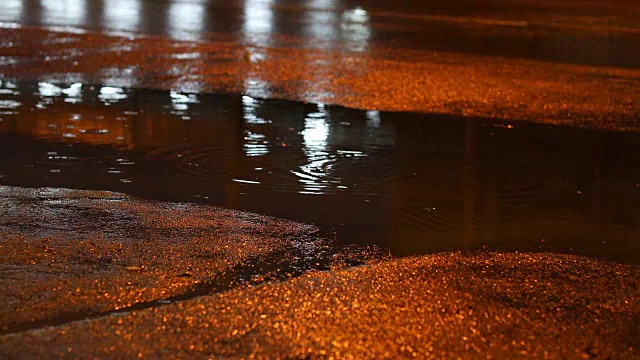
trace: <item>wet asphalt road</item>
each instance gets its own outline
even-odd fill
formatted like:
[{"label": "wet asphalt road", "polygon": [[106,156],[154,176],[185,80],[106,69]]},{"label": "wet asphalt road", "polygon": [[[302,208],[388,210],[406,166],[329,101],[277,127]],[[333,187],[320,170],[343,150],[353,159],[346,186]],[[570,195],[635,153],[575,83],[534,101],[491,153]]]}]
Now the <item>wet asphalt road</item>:
[{"label": "wet asphalt road", "polygon": [[108,358],[295,359],[351,359],[446,358],[637,359],[640,329],[637,302],[640,298],[639,268],[580,257],[554,254],[450,253],[387,261],[357,268],[326,272],[313,272],[286,282],[247,287],[141,310],[135,309],[53,327],[47,327],[0,336],[0,358]]},{"label": "wet asphalt road", "polygon": [[[301,278],[215,293],[168,305],[159,300],[185,293],[199,275],[211,282],[251,257],[275,255],[300,248],[310,229],[302,225],[244,215],[231,216],[222,209],[130,201],[118,202],[122,194],[52,194],[50,189],[28,190],[3,186],[2,260],[3,306],[0,357],[127,358],[133,357],[270,358],[428,358],[460,357],[637,358],[640,345],[638,266],[610,263],[583,257],[547,254],[485,253],[435,255],[387,261],[352,269],[309,273]],[[337,104],[365,109],[406,110],[629,131],[640,130],[640,4],[634,1],[378,1],[357,3],[352,1],[143,1],[129,0],[107,1],[4,0],[0,5],[0,74],[3,79],[109,85],[118,87],[247,94],[252,96]],[[129,250],[121,252],[87,213],[137,219],[139,235],[152,249],[136,248],[126,234],[118,239]],[[113,312],[140,303],[148,304],[144,310]],[[84,229],[68,225],[68,219],[86,219]],[[212,244],[232,251],[209,255]],[[202,233],[203,228],[223,229],[214,236]],[[270,233],[271,226],[287,230],[285,235]],[[238,238],[241,224],[251,229]],[[95,318],[79,321],[87,313]]]},{"label": "wet asphalt road", "polygon": [[627,130],[638,130],[640,66],[640,5],[631,1],[433,1],[377,2],[321,1],[290,2],[265,0],[221,2],[205,1],[78,1],[70,2],[5,0],[0,5],[0,72],[6,78],[49,80],[61,84],[79,83],[198,92],[242,93],[261,98],[275,98],[336,104],[365,109],[415,111]]},{"label": "wet asphalt road", "polygon": [[209,206],[180,203],[167,203],[140,200],[118,193],[50,188],[20,188],[0,186],[0,239],[2,306],[0,313],[0,334],[17,333],[125,311],[155,307],[245,285],[284,279],[310,270],[345,267],[353,258],[363,262],[373,258],[373,254],[351,251],[332,251],[327,241],[313,235],[315,228],[309,225]]},{"label": "wet asphalt road", "polygon": [[291,39],[299,40],[303,47],[337,49],[360,52],[379,47],[449,52],[531,59],[561,63],[636,68],[640,67],[640,50],[637,45],[640,34],[640,6],[635,1],[515,1],[477,0],[393,1],[314,0],[300,1],[266,0],[224,1],[190,0],[89,0],[67,1],[39,0],[5,0],[0,7],[0,22],[46,28],[85,30],[93,32],[156,35],[174,39],[207,41],[227,37],[246,46],[286,47]]}]

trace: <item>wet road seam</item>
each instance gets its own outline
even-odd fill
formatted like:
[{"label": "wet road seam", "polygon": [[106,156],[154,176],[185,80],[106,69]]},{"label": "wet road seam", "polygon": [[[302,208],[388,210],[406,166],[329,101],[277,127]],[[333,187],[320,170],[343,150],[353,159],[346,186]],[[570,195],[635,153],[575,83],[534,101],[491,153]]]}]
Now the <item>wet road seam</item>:
[{"label": "wet road seam", "polygon": [[[184,293],[161,299],[137,303],[120,309],[98,312],[87,311],[66,313],[46,319],[35,321],[18,323],[0,330],[0,337],[9,336],[32,331],[36,331],[51,327],[62,326],[76,322],[89,321],[109,316],[125,315],[132,312],[160,307],[245,287],[251,287],[267,283],[277,283],[298,277],[308,272],[334,270],[333,255],[340,251],[330,252],[314,258],[305,257],[303,252],[294,246],[288,251],[279,251],[267,256],[256,256],[248,259],[239,265],[209,281],[197,283]],[[309,236],[303,240],[297,239],[296,242],[306,242],[313,241],[325,243],[325,239]],[[342,268],[364,265],[366,261],[350,260]],[[177,276],[192,276],[188,272]],[[295,259],[298,261],[285,261],[289,259]]]}]

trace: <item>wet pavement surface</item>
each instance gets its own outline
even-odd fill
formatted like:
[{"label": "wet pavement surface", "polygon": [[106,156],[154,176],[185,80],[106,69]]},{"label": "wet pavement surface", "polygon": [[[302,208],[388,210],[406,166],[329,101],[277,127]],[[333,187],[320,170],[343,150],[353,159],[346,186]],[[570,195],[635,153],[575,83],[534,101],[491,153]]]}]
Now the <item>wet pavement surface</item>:
[{"label": "wet pavement surface", "polygon": [[262,358],[266,359],[319,358],[371,359],[386,358],[450,358],[453,354],[461,358],[599,358],[632,359],[638,357],[640,314],[637,305],[640,295],[639,268],[572,256],[547,254],[454,253],[389,261],[349,270],[309,274],[287,282],[231,291],[167,306],[70,324],[65,326],[0,337],[0,354],[9,357],[22,357],[169,358]]},{"label": "wet pavement surface", "polygon": [[103,0],[3,0],[0,9],[0,358],[431,358],[458,357],[635,358],[639,357],[640,169],[640,5],[634,1],[528,0],[390,1],[311,0],[307,1]]},{"label": "wet pavement surface", "polygon": [[374,255],[343,248],[340,252],[330,247],[330,243],[313,235],[316,229],[307,225],[208,206],[179,203],[159,203],[136,200],[119,193],[42,188],[28,189],[1,186],[0,193],[2,218],[0,222],[0,263],[2,295],[2,308],[0,312],[0,333],[9,333],[61,324],[77,320],[157,306],[259,282],[281,280],[314,269],[328,269],[357,264]]},{"label": "wet pavement surface", "polygon": [[397,5],[382,1],[364,4],[339,1],[284,2],[264,0],[222,3],[203,1],[118,1],[118,7],[108,1],[80,1],[74,6],[62,6],[56,1],[10,0],[0,5],[0,74],[7,78],[45,80],[61,84],[76,83],[198,92],[239,93],[259,98],[274,98],[341,105],[363,109],[414,111],[606,128],[638,130],[640,76],[638,46],[640,10],[635,2],[530,1],[464,1],[452,6],[448,1],[407,1]]},{"label": "wet pavement surface", "polygon": [[49,30],[82,33],[98,32],[118,36],[154,36],[181,41],[213,42],[222,40],[248,47],[283,47],[335,49],[345,52],[366,53],[383,48],[428,51],[439,51],[540,60],[561,63],[636,68],[640,67],[640,51],[637,47],[640,26],[637,20],[640,15],[640,6],[634,1],[625,0],[601,1],[540,1],[460,0],[453,2],[442,0],[423,1],[407,0],[395,2],[384,1],[322,0],[297,1],[287,0],[235,0],[223,2],[200,0],[78,0],[71,4],[50,0],[5,0],[0,7],[0,20],[8,27],[36,27]]}]

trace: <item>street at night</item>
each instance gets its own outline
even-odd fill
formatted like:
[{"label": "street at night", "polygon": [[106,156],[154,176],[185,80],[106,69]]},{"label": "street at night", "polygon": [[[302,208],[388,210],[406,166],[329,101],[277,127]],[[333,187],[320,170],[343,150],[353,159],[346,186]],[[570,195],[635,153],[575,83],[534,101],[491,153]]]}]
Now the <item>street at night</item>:
[{"label": "street at night", "polygon": [[462,358],[637,359],[640,355],[640,19],[640,3],[630,0],[373,0],[1,0],[0,11],[0,359],[69,358],[337,359]]}]

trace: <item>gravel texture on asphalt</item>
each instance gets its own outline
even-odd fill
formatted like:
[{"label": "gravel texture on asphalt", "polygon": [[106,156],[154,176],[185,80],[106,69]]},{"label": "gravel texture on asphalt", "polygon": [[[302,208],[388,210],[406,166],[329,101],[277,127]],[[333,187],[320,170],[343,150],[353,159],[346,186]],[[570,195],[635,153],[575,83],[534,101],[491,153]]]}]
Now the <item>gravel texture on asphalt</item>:
[{"label": "gravel texture on asphalt", "polygon": [[157,36],[118,37],[98,33],[76,34],[25,27],[17,29],[0,29],[0,75],[7,79],[42,80],[66,84],[77,82],[132,88],[150,88],[191,92],[240,93],[259,98],[273,98],[342,105],[356,108],[395,111],[414,111],[622,130],[639,130],[640,98],[640,70],[611,67],[553,63],[537,60],[469,54],[371,46],[366,52],[352,52],[336,49],[305,47],[305,39],[279,39],[289,46],[269,47],[244,46],[223,33],[209,41],[179,41]]},{"label": "gravel texture on asphalt", "polygon": [[572,255],[473,252],[469,253],[449,253],[384,261],[360,267],[327,272],[313,272],[285,282],[246,287],[165,306],[8,335],[0,337],[0,357],[11,358],[60,357],[65,358],[289,358],[333,359],[394,358],[590,358],[632,359],[640,356],[640,282],[640,267],[606,262]]},{"label": "gravel texture on asphalt", "polygon": [[4,333],[96,315],[140,304],[225,286],[229,287],[246,275],[266,276],[279,268],[252,269],[246,262],[266,264],[276,256],[278,262],[294,262],[294,257],[306,252],[324,252],[324,241],[309,235],[315,227],[263,216],[201,205],[144,201],[118,193],[47,188],[30,189],[0,186],[0,321],[0,333]]}]

